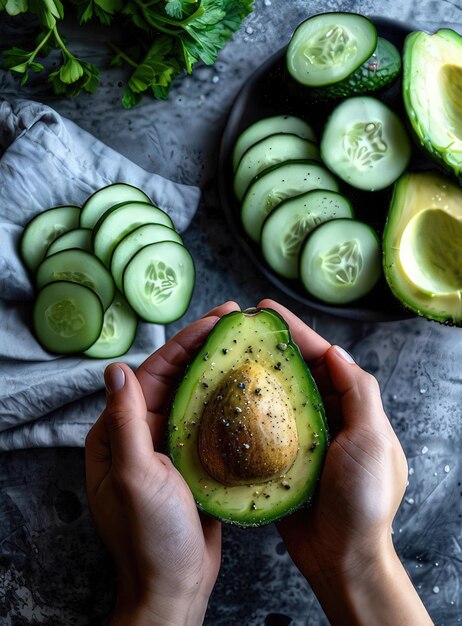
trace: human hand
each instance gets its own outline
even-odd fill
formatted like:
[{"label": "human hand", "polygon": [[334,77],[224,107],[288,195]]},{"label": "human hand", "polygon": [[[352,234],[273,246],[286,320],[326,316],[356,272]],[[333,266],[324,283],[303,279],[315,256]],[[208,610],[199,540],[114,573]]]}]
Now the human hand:
[{"label": "human hand", "polygon": [[338,347],[332,346],[284,307],[270,300],[262,300],[258,306],[272,308],[279,312],[289,325],[291,333],[311,371],[323,398],[332,437],[327,453],[318,491],[310,510],[301,510],[279,522],[278,527],[290,555],[315,592],[332,623],[344,626],[351,624],[383,625],[414,624],[421,626],[431,623],[395,552],[392,541],[392,523],[406,488],[407,462],[400,444],[383,409],[378,383],[375,378],[356,365],[350,355]]},{"label": "human hand", "polygon": [[98,530],[114,560],[118,576],[117,606],[110,624],[137,626],[143,624],[164,626],[202,623],[208,600],[219,571],[221,554],[221,527],[219,522],[199,514],[188,486],[168,457],[157,451],[161,442],[167,418],[166,412],[170,398],[185,368],[221,316],[239,308],[235,303],[230,302],[219,307],[183,330],[145,361],[135,375],[126,364],[112,364],[106,369],[107,407],[87,436],[85,455],[88,501]]}]

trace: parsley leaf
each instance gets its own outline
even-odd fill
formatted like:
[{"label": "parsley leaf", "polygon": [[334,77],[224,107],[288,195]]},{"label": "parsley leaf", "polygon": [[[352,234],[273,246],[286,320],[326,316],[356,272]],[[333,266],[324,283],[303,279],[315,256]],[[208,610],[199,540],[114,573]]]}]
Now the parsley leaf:
[{"label": "parsley leaf", "polygon": [[166,14],[174,18],[182,18],[185,13],[189,12],[191,5],[197,5],[199,4],[197,0],[167,0],[165,7]]},{"label": "parsley leaf", "polygon": [[[167,97],[174,79],[184,71],[191,73],[195,64],[201,62],[210,65],[214,63],[219,52],[240,26],[243,20],[253,10],[253,0],[72,0],[64,5],[62,0],[0,0],[0,12],[4,11],[13,16],[28,12],[36,15],[41,25],[41,31],[35,39],[33,51],[16,47],[0,50],[2,67],[20,76],[23,84],[27,81],[30,72],[49,72],[48,79],[55,93],[74,97],[83,90],[92,92],[98,87],[99,71],[95,65],[76,58],[70,51],[58,30],[58,23],[64,18],[64,6],[71,4],[75,7],[80,24],[84,25],[93,18],[108,27],[117,16],[129,39],[127,46],[109,45],[116,52],[111,65],[128,64],[132,69],[122,99],[123,107],[130,108],[138,104],[143,93],[151,94],[156,98],[163,99]],[[52,46],[61,48],[61,65],[52,71],[46,70],[43,64],[35,60],[37,56],[47,56]]]}]

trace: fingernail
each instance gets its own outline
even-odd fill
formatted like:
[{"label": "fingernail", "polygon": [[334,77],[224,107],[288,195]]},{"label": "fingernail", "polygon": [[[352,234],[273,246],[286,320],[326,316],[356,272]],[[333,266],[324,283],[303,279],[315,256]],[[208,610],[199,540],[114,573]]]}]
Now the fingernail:
[{"label": "fingernail", "polygon": [[117,365],[109,365],[106,369],[104,373],[104,377],[106,388],[109,393],[113,393],[119,391],[124,387],[125,383],[125,372]]},{"label": "fingernail", "polygon": [[355,361],[351,354],[341,347],[336,345],[334,348],[339,356],[347,362],[350,363],[355,363]]}]

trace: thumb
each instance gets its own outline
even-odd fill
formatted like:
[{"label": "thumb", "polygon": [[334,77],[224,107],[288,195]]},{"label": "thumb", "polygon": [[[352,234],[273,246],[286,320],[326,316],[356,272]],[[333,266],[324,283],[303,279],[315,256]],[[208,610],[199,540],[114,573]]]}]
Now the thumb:
[{"label": "thumb", "polygon": [[351,355],[339,346],[333,346],[325,353],[325,361],[334,389],[340,396],[342,415],[345,426],[351,426],[364,425],[377,426],[383,423],[385,416],[381,398],[380,389],[376,378],[358,366]]},{"label": "thumb", "polygon": [[134,373],[127,364],[116,363],[108,366],[105,371],[104,376],[106,386],[107,400],[106,410],[104,412],[104,421],[108,437],[111,454],[112,464],[122,464],[126,467],[139,465],[147,458],[152,457],[154,451],[151,434],[147,420],[147,409],[145,399],[140,385]]}]

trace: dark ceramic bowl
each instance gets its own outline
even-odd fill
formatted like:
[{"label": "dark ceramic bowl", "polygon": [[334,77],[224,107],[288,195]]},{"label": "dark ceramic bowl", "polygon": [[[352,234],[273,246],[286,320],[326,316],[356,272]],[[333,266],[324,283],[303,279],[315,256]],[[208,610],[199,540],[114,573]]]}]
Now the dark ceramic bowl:
[{"label": "dark ceramic bowl", "polygon": [[[306,119],[320,137],[323,125],[336,103],[313,105],[303,96],[303,92],[286,73],[284,59],[286,47],[273,55],[255,71],[240,91],[233,104],[221,142],[219,166],[219,184],[221,203],[229,224],[232,235],[242,246],[249,258],[249,263],[258,268],[271,282],[288,295],[311,308],[343,317],[363,321],[392,321],[414,317],[393,296],[383,277],[376,286],[367,296],[347,306],[327,305],[310,296],[299,282],[284,279],[275,273],[265,262],[258,246],[245,234],[240,221],[240,206],[234,195],[233,186],[232,150],[239,135],[249,125],[259,119],[278,114],[294,114]],[[381,236],[384,227],[393,187],[373,193],[358,190],[341,183],[341,189],[352,201],[357,217],[372,225]],[[378,28],[378,34],[390,40],[402,51],[404,40],[410,30],[401,23],[378,17],[372,19]],[[402,120],[407,120],[403,106],[399,79],[389,88],[375,95],[396,111]],[[424,155],[414,148],[410,168],[414,170],[430,169],[435,167]]]}]

